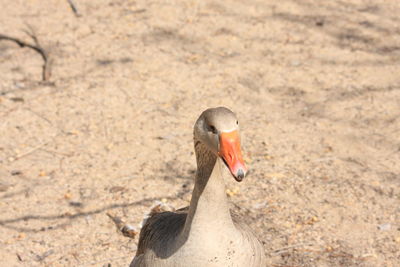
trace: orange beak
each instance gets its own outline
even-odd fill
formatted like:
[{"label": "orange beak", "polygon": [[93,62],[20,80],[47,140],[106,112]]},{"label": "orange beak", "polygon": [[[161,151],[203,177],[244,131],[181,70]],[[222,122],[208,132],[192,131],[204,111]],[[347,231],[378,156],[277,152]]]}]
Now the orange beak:
[{"label": "orange beak", "polygon": [[218,154],[222,158],[229,169],[231,173],[238,182],[241,182],[245,176],[247,169],[244,163],[241,152],[239,135],[237,131],[230,132],[224,132],[220,133],[220,150]]}]

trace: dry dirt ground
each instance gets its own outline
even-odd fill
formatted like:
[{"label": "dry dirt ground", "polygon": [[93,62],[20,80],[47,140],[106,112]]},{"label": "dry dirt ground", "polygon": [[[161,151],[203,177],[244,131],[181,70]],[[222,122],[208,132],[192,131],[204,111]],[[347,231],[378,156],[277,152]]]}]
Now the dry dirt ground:
[{"label": "dry dirt ground", "polygon": [[19,47],[15,42],[0,40],[0,246],[1,266],[127,266],[136,251],[137,240],[124,237],[106,213],[119,217],[129,224],[137,226],[155,201],[163,201],[175,207],[187,205],[190,198],[195,167],[192,139],[192,125],[203,108],[222,105],[229,107],[238,114],[241,124],[245,156],[252,173],[240,184],[227,176],[228,193],[235,210],[242,214],[263,242],[270,267],[322,266],[399,266],[400,246],[400,1],[378,0],[327,1],[307,0],[148,1],[74,0],[80,16],[74,15],[67,1],[53,0],[45,1],[1,0],[0,32],[33,43],[26,31],[34,31],[41,45],[50,52],[53,61],[51,81],[41,82],[43,60],[35,50]]}]

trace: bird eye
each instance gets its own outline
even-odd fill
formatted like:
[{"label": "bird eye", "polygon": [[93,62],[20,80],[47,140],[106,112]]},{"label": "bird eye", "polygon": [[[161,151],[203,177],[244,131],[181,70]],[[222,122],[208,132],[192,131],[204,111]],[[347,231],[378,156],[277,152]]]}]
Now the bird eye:
[{"label": "bird eye", "polygon": [[211,125],[209,127],[210,131],[214,133],[215,134],[217,134],[217,128],[216,130],[215,126]]},{"label": "bird eye", "polygon": [[238,126],[239,123],[237,119],[236,123]]}]

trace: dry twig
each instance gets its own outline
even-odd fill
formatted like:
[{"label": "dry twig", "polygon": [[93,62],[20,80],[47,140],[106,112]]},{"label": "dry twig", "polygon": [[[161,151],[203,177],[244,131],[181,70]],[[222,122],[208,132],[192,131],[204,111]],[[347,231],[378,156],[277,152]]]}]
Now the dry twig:
[{"label": "dry twig", "polygon": [[138,233],[138,232],[135,227],[125,223],[120,217],[115,216],[108,212],[107,211],[107,216],[113,221],[119,231],[125,236],[131,238],[135,238],[135,237]]},{"label": "dry twig", "polygon": [[78,10],[74,2],[72,1],[74,0],[67,0],[70,6],[76,17],[80,17],[81,15]]},{"label": "dry twig", "polygon": [[6,40],[14,42],[18,44],[21,48],[26,47],[27,47],[34,50],[35,51],[40,54],[44,62],[42,70],[42,80],[47,82],[50,78],[51,74],[51,65],[52,61],[50,57],[49,51],[45,50],[40,44],[38,39],[35,33],[29,25],[27,30],[24,31],[27,35],[31,37],[34,43],[35,44],[31,44],[20,39],[9,36],[8,35],[0,34],[0,40]]},{"label": "dry twig", "polygon": [[33,153],[45,146],[50,142],[46,142],[44,143],[43,143],[35,147],[34,147],[26,152],[21,154],[16,155],[12,160],[13,161],[20,159]]},{"label": "dry twig", "polygon": [[286,251],[300,247],[307,246],[311,246],[314,244],[310,243],[298,243],[300,244],[296,244],[280,248],[281,249],[277,249],[273,251],[273,255],[278,255],[286,252]]}]

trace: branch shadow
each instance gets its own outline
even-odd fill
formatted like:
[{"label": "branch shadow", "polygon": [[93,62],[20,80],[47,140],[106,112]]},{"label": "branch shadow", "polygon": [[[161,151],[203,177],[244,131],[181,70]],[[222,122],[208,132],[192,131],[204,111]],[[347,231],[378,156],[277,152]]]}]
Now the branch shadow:
[{"label": "branch shadow", "polygon": [[[314,31],[333,37],[334,45],[340,48],[353,51],[357,50],[373,54],[396,56],[385,60],[388,62],[395,62],[400,56],[400,44],[386,41],[388,36],[395,36],[400,34],[400,30],[396,26],[399,22],[394,18],[384,17],[379,6],[373,6],[366,4],[355,5],[355,4],[350,5],[344,2],[340,2],[336,9],[324,2],[318,2],[318,8],[313,4],[303,1],[299,1],[295,3],[305,9],[312,10],[317,10],[322,9],[323,11],[318,15],[314,13],[309,15],[300,15],[288,12],[277,12],[271,17],[281,20],[296,24],[301,24]],[[380,17],[393,27],[385,26],[375,21],[369,20],[362,13],[372,14]]]},{"label": "branch shadow", "polygon": [[[160,199],[160,197],[155,197],[151,198],[146,198],[138,201],[127,203],[113,204],[89,211],[82,212],[78,212],[70,215],[68,214],[41,215],[27,215],[11,219],[0,220],[0,227],[2,227],[22,232],[27,232],[36,233],[45,231],[50,230],[55,230],[69,225],[75,220],[82,217],[98,214],[107,211],[119,208],[123,208],[141,205],[151,204],[155,201]],[[25,222],[30,221],[38,221],[60,220],[63,219],[68,220],[60,224],[37,228],[34,228],[15,226],[11,224],[17,223],[23,221]],[[168,200],[172,200],[176,198],[175,196],[168,196],[162,197]]]}]

